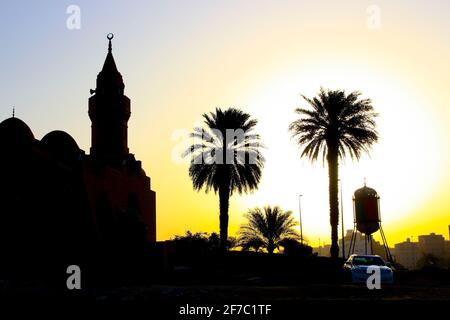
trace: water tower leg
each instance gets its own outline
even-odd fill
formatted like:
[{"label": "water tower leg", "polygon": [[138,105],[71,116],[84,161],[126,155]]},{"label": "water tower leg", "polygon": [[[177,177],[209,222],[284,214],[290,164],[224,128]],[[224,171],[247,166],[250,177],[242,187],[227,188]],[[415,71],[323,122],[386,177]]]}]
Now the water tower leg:
[{"label": "water tower leg", "polygon": [[386,255],[387,260],[391,262],[393,261],[392,258],[387,242],[384,232],[380,223],[380,232],[382,237],[383,243],[385,249]]},{"label": "water tower leg", "polygon": [[365,241],[364,239],[365,247],[365,253],[367,256],[367,250],[368,236],[369,235],[365,234]]},{"label": "water tower leg", "polygon": [[354,234],[353,242],[352,253],[356,252],[355,251],[355,247],[357,235],[357,228],[355,225]]},{"label": "water tower leg", "polygon": [[369,235],[370,245],[371,255],[372,255],[374,254],[373,249],[373,239],[372,235]]},{"label": "water tower leg", "polygon": [[356,234],[356,224],[355,224],[353,229],[351,238],[349,247],[348,248],[348,255],[346,256],[350,256],[354,251],[355,242]]}]

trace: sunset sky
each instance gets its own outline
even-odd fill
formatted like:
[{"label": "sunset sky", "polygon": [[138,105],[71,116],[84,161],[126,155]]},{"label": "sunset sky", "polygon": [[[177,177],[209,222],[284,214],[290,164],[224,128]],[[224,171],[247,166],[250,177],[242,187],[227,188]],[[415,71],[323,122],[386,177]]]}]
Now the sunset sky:
[{"label": "sunset sky", "polygon": [[[367,185],[377,190],[381,198],[381,214],[384,230],[390,246],[409,237],[432,232],[443,234],[447,240],[450,221],[450,34],[450,1],[263,1],[259,0],[185,1],[74,1],[16,1],[3,4],[0,13],[0,71],[0,121],[11,116],[12,106],[16,106],[16,115],[28,124],[38,140],[54,129],[65,130],[75,138],[81,148],[90,152],[90,121],[87,113],[89,93],[102,66],[107,52],[106,33],[114,32],[113,55],[125,82],[125,93],[131,100],[132,115],[129,124],[129,148],[143,164],[157,194],[157,240],[163,240],[186,231],[218,231],[218,199],[216,195],[193,191],[186,164],[178,161],[181,138],[202,120],[201,115],[218,107],[237,107],[249,113],[259,121],[256,128],[267,148],[264,152],[266,164],[259,190],[250,195],[232,196],[230,210],[230,233],[234,234],[244,221],[243,215],[249,208],[271,204],[293,212],[298,219],[298,195],[302,194],[303,232],[313,246],[330,239],[327,168],[320,162],[313,164],[299,157],[300,152],[288,130],[288,125],[296,118],[295,107],[307,107],[300,94],[313,97],[321,87],[361,91],[364,98],[371,98],[375,109],[380,115],[377,120],[380,140],[370,154],[357,163],[347,159],[340,171],[343,187],[345,227],[351,230],[353,221],[352,194],[367,179]],[[78,5],[81,11],[80,29],[67,29],[68,5]],[[380,10],[379,28],[374,28],[370,23],[374,8]]]}]

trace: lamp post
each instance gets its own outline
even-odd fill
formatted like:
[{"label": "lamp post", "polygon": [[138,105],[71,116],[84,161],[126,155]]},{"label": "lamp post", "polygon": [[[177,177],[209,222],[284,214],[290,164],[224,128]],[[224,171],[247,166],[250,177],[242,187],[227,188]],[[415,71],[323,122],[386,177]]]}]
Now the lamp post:
[{"label": "lamp post", "polygon": [[302,220],[301,203],[301,199],[302,195],[300,193],[299,198],[299,215],[300,227],[300,231],[301,243],[303,246],[303,239],[302,224]]},{"label": "lamp post", "polygon": [[344,231],[344,223],[343,204],[343,198],[342,193],[343,195],[342,181],[343,180],[339,179],[340,185],[340,192],[341,216],[341,224],[342,242],[342,256],[345,261],[345,248]]}]

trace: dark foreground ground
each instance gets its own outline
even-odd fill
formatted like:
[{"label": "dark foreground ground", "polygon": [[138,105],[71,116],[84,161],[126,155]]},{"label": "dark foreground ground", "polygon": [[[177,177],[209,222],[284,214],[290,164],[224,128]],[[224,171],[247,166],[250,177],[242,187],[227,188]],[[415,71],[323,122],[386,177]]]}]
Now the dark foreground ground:
[{"label": "dark foreground ground", "polygon": [[[290,319],[298,319],[297,313],[310,312],[325,314],[332,312],[353,312],[361,314],[366,318],[370,315],[383,318],[390,309],[401,311],[404,315],[414,316],[417,312],[436,313],[447,312],[450,301],[450,285],[431,281],[424,278],[411,279],[404,283],[384,286],[379,290],[368,290],[365,286],[348,284],[330,284],[318,283],[291,285],[279,285],[258,283],[259,279],[252,279],[255,284],[229,285],[164,285],[160,284],[138,285],[104,288],[86,288],[76,292],[57,294],[47,287],[34,284],[9,292],[6,301],[12,298],[18,309],[29,302],[47,305],[53,308],[57,305],[70,305],[65,309],[83,313],[91,311],[91,306],[102,307],[109,312],[125,307],[127,318],[133,313],[133,318],[148,319]],[[185,315],[187,308],[207,307],[216,310],[209,316],[200,313]],[[250,313],[244,313],[242,308],[246,305],[250,306]]]},{"label": "dark foreground ground", "polygon": [[411,273],[407,278],[392,285],[382,285],[380,290],[369,290],[365,285],[345,283],[320,283],[298,284],[293,285],[268,283],[260,278],[249,278],[245,283],[235,284],[146,284],[142,285],[134,284],[115,286],[91,287],[64,292],[39,281],[24,283],[11,288],[6,280],[0,283],[0,297],[50,299],[55,297],[80,300],[99,301],[135,301],[183,302],[188,301],[194,303],[200,302],[223,303],[229,302],[242,303],[258,301],[262,303],[267,303],[273,301],[292,301],[349,300],[354,301],[373,300],[415,300],[428,301],[435,300],[448,301],[450,306],[450,284],[423,275],[419,273]]},{"label": "dark foreground ground", "polygon": [[[209,256],[209,255],[171,261],[163,266],[156,266],[152,261],[145,263],[139,268],[135,267],[136,263],[118,265],[114,268],[99,267],[95,270],[90,267],[82,267],[82,290],[68,290],[65,283],[67,276],[64,270],[55,270],[50,278],[41,279],[21,277],[21,273],[13,278],[0,278],[0,301],[51,303],[69,303],[73,305],[98,304],[107,306],[138,305],[144,308],[151,314],[158,314],[157,319],[239,319],[288,319],[285,315],[309,307],[313,310],[324,312],[338,308],[343,311],[360,309],[364,311],[381,308],[385,305],[401,307],[404,312],[418,308],[427,310],[429,304],[439,304],[446,308],[450,303],[450,271],[445,269],[430,269],[418,271],[397,271],[394,285],[382,285],[381,290],[370,290],[364,285],[355,285],[345,282],[340,276],[342,261],[334,262],[326,258],[273,256],[249,253],[233,253],[225,257]],[[204,314],[188,315],[179,314],[189,308],[206,307],[214,307],[215,313],[208,317]],[[270,311],[259,307],[250,310],[258,314],[238,314],[239,306],[231,308],[231,305],[269,306]]]}]

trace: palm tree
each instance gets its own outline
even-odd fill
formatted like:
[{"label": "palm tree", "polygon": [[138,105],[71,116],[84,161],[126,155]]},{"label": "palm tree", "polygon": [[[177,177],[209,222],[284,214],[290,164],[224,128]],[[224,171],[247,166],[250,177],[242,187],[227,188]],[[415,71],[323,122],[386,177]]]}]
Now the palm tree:
[{"label": "palm tree", "polygon": [[299,239],[300,237],[296,231],[293,228],[297,223],[294,219],[291,211],[283,211],[280,207],[276,206],[274,207],[266,206],[262,209],[258,207],[250,210],[245,216],[248,220],[247,224],[242,225],[239,231],[239,241],[241,246],[244,250],[257,244],[261,247],[267,249],[270,255],[282,243],[287,239]]},{"label": "palm tree", "polygon": [[260,238],[254,237],[256,238],[250,238],[245,240],[245,241],[237,239],[240,247],[241,245],[242,251],[248,251],[251,249],[256,252],[259,252],[261,248],[264,248],[264,243]]},{"label": "palm tree", "polygon": [[296,112],[301,117],[290,124],[289,129],[299,145],[303,147],[301,157],[307,157],[313,162],[321,155],[327,159],[329,179],[329,199],[331,234],[331,246],[330,253],[333,258],[337,258],[339,253],[338,240],[339,207],[338,196],[338,164],[339,158],[343,159],[347,155],[358,160],[363,152],[368,152],[373,143],[378,142],[378,135],[374,118],[378,115],[374,110],[370,99],[360,99],[361,92],[354,92],[347,94],[342,90],[324,90],[322,87],[317,96],[311,99],[303,96],[312,109],[297,108]]},{"label": "palm tree", "polygon": [[221,249],[226,251],[227,247],[229,214],[229,197],[236,191],[240,194],[254,191],[260,182],[264,159],[260,152],[261,146],[260,137],[253,132],[258,121],[250,118],[250,115],[232,107],[223,111],[219,108],[213,113],[203,115],[206,128],[195,127],[190,136],[194,138],[194,142],[184,154],[192,156],[188,174],[192,180],[194,189],[198,191],[204,187],[207,194],[212,189],[219,197],[220,212],[219,216]]}]

